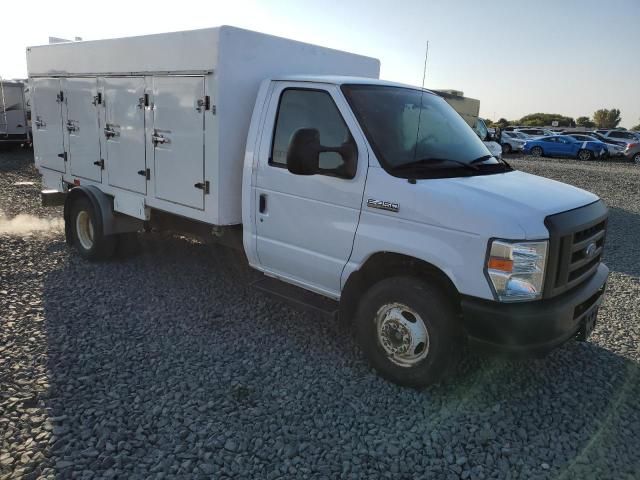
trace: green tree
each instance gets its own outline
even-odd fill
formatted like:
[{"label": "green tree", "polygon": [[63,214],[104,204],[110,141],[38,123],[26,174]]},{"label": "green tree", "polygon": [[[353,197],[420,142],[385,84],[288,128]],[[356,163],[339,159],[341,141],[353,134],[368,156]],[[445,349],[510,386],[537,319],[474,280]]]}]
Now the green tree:
[{"label": "green tree", "polygon": [[585,116],[581,116],[576,119],[576,125],[582,127],[588,128],[592,128],[596,126],[594,122],[590,120],[590,118]]},{"label": "green tree", "polygon": [[600,109],[593,113],[593,120],[598,128],[611,129],[616,128],[621,121],[620,110],[615,108],[610,110],[606,109]]},{"label": "green tree", "polygon": [[509,121],[504,118],[500,118],[496,124],[499,128],[504,129],[505,127],[509,126]]},{"label": "green tree", "polygon": [[486,125],[489,126],[493,126],[494,124],[494,123],[491,119],[485,118],[484,120]]},{"label": "green tree", "polygon": [[637,125],[632,127],[631,130],[640,131],[640,123]]},{"label": "green tree", "polygon": [[575,120],[571,117],[564,116],[559,114],[536,113],[523,116],[518,123],[525,126],[536,126],[540,127],[545,126],[551,126],[554,121],[558,121],[558,126],[567,127],[575,127]]}]

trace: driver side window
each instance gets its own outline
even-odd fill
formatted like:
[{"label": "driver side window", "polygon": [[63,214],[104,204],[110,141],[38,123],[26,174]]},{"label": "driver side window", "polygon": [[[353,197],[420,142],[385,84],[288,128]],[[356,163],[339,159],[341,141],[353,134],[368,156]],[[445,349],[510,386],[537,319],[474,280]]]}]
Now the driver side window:
[{"label": "driver side window", "polygon": [[[317,129],[320,134],[320,142],[323,146],[338,147],[345,144],[351,144],[355,152],[356,144],[334,101],[327,91],[291,88],[283,91],[280,97],[269,164],[273,166],[286,167],[287,152],[292,136],[297,130],[305,128]],[[319,156],[320,173],[349,178],[354,176],[339,173],[345,166],[345,162],[340,154],[336,152],[321,152]]]}]

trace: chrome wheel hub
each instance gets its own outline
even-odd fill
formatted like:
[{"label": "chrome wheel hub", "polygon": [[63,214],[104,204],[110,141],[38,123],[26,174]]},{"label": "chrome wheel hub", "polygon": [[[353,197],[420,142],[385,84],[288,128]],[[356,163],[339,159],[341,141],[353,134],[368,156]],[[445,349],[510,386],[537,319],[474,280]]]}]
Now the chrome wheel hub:
[{"label": "chrome wheel hub", "polygon": [[379,309],[375,319],[378,341],[390,360],[397,365],[404,367],[411,367],[425,358],[429,352],[429,336],[424,321],[413,309],[401,304],[387,304]]},{"label": "chrome wheel hub", "polygon": [[76,218],[76,233],[79,241],[81,245],[84,249],[89,250],[93,247],[94,241],[94,232],[93,225],[89,213],[83,210],[79,212]]}]

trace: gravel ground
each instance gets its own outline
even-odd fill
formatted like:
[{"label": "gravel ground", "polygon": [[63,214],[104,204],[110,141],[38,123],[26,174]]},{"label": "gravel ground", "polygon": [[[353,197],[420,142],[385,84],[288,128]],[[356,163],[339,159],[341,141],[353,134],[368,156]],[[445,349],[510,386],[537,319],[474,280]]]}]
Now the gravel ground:
[{"label": "gravel ground", "polygon": [[419,478],[473,479],[492,478],[632,479],[640,473],[640,250],[640,169],[631,165],[512,158],[515,167],[590,189],[603,197],[612,208],[606,259],[612,271],[608,294],[590,343],[570,343],[543,360],[513,361],[492,357],[469,356],[454,379],[419,392],[389,384],[371,372],[354,343],[349,326],[292,310],[249,289],[251,274],[235,253],[181,238],[144,234],[140,255],[101,264],[87,264],[65,246],[59,210],[39,207],[39,180],[28,151],[0,151],[0,478]]}]

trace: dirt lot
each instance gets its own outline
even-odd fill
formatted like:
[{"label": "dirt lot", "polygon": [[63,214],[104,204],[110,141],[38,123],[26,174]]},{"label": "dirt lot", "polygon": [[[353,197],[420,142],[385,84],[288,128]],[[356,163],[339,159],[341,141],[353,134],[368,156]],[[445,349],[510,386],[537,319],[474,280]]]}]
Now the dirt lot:
[{"label": "dirt lot", "polygon": [[29,151],[0,151],[0,478],[436,478],[518,478],[633,479],[640,470],[640,168],[629,164],[512,158],[515,167],[591,190],[604,198],[612,210],[605,257],[612,274],[596,330],[589,343],[569,343],[543,360],[516,361],[473,355],[466,359],[455,378],[419,392],[387,383],[370,370],[354,342],[349,326],[300,313],[262,296],[247,286],[252,275],[236,253],[184,239],[153,234],[142,234],[142,252],[133,257],[93,265],[82,260],[64,245],[60,210],[39,207],[39,181]]}]

